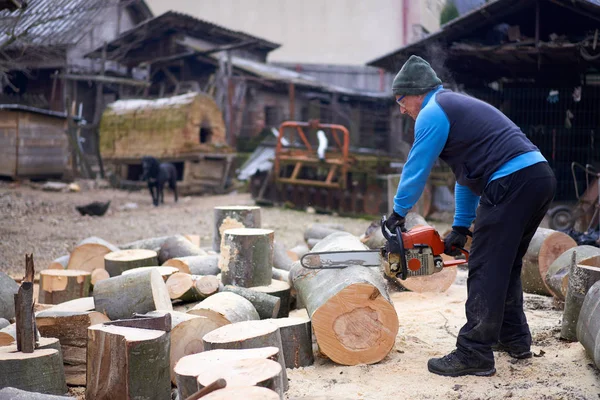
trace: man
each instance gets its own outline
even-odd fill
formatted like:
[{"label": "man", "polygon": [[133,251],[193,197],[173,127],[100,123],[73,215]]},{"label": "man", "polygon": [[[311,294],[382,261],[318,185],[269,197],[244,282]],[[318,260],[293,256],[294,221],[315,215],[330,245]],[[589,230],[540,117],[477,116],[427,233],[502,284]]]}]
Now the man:
[{"label": "man", "polygon": [[[469,235],[473,238],[469,260],[469,274],[467,284],[468,297],[465,305],[467,321],[458,334],[456,349],[444,357],[430,359],[427,366],[430,372],[447,376],[474,375],[487,376],[496,373],[492,348],[506,351],[514,358],[531,358],[531,336],[523,309],[523,295],[520,277],[523,257],[555,194],[556,180],[545,158],[514,123],[497,109],[475,98],[443,89],[442,83],[428,63],[420,57],[411,56],[395,77],[392,88],[402,113],[407,114],[415,120],[415,139],[404,168],[394,201],[394,210],[386,222],[387,228],[404,227],[404,217],[420,197],[433,164],[439,157],[451,167],[456,177],[455,196],[456,206],[452,232],[445,238],[445,252],[453,256],[465,244]],[[472,234],[469,229],[475,219],[475,226]]]}]

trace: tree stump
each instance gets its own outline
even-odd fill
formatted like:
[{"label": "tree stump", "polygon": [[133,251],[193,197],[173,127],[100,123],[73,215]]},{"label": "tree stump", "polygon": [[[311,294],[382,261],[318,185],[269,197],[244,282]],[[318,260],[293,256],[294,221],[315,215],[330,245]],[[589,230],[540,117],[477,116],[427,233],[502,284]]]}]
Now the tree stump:
[{"label": "tree stump", "polygon": [[[202,338],[205,334],[223,326],[207,318],[190,314],[173,311],[170,311],[172,327],[170,334],[170,378],[172,383],[176,385],[176,376],[174,370],[176,365],[180,359],[188,355],[200,353],[204,351],[204,346]],[[148,316],[159,316],[164,315],[164,312],[159,311],[156,311],[145,314]]]},{"label": "tree stump", "polygon": [[180,300],[184,302],[192,302],[202,300],[218,292],[220,283],[216,276],[210,275],[204,276],[192,275],[180,272],[178,272],[169,277],[166,284],[171,300]]},{"label": "tree stump", "polygon": [[156,310],[172,311],[172,306],[166,285],[160,274],[154,270],[149,271],[114,277],[100,282],[95,286],[93,295],[96,311],[104,313],[112,320],[120,319],[131,318],[134,313],[145,313]]},{"label": "tree stump", "polygon": [[281,281],[273,279],[268,286],[258,286],[250,288],[254,291],[260,292],[274,296],[279,298],[281,301],[279,312],[276,317],[281,318],[287,317],[289,315],[291,299],[291,289],[290,285],[286,282]]},{"label": "tree stump", "polygon": [[217,390],[207,395],[202,397],[202,400],[228,400],[233,399],[256,400],[279,400],[280,396],[272,390],[262,387],[253,386],[251,387],[235,387],[231,388],[227,387],[222,389]]},{"label": "tree stump", "polygon": [[207,253],[199,247],[193,244],[183,236],[177,235],[169,238],[162,244],[158,253],[158,257],[159,265],[163,265],[168,260],[175,258],[206,255]]},{"label": "tree stump", "polygon": [[170,344],[168,332],[100,324],[92,326],[88,329],[86,398],[99,400],[130,399],[153,399],[160,400],[169,399],[171,390],[170,378],[169,355]]},{"label": "tree stump", "polygon": [[165,282],[167,281],[169,277],[179,271],[176,267],[162,266],[149,266],[147,267],[141,267],[124,271],[123,271],[122,275],[128,275],[133,273],[146,272],[150,270],[155,270],[159,272]]},{"label": "tree stump", "polygon": [[246,288],[228,285],[223,287],[223,291],[237,294],[243,297],[252,303],[261,319],[276,318],[279,313],[281,302],[280,298],[259,291],[255,291],[251,288]]},{"label": "tree stump", "polygon": [[[31,353],[24,353],[16,350],[16,345],[0,347],[0,387],[12,387],[23,390],[41,393],[61,395],[66,394],[68,389],[66,385],[61,352],[53,348],[38,349]],[[53,345],[58,347],[58,341],[54,341]]]},{"label": "tree stump", "polygon": [[163,266],[169,266],[177,268],[181,272],[193,275],[216,275],[221,272],[218,265],[219,257],[218,255],[210,255],[206,255],[183,257],[170,259],[164,262]]},{"label": "tree stump", "polygon": [[76,270],[67,270],[49,269],[40,271],[40,282],[38,299],[39,303],[48,304],[57,304],[83,297],[88,297],[89,293],[91,278],[91,273],[86,271]]},{"label": "tree stump", "polygon": [[264,320],[260,321],[245,321],[223,326],[213,331],[206,334],[203,338],[204,346],[205,350],[226,349],[247,349],[273,346],[279,348],[279,354],[278,361],[282,368],[282,386],[286,392],[288,388],[287,376],[285,372],[285,361],[280,332],[278,326],[269,321]]},{"label": "tree stump", "polygon": [[100,268],[104,269],[104,256],[111,252],[120,250],[116,246],[98,237],[89,237],[80,242],[72,251],[67,265],[67,269],[81,270],[91,272],[95,269]]},{"label": "tree stump", "polygon": [[0,400],[73,400],[73,397],[52,395],[38,393],[27,391],[25,391],[11,387],[6,387],[0,390]]},{"label": "tree stump", "polygon": [[217,324],[224,325],[237,322],[253,320],[259,320],[260,318],[255,308],[250,301],[234,293],[228,292],[219,292],[203,301],[187,312],[190,314],[203,316],[210,319]]},{"label": "tree stump", "polygon": [[572,253],[571,267],[570,265],[568,288],[566,296],[560,338],[570,341],[577,341],[577,334],[576,330],[583,302],[589,290],[596,282],[600,280],[600,255],[581,261],[578,265],[576,262],[576,255]]},{"label": "tree stump", "polygon": [[278,361],[280,351],[278,347],[271,346],[267,347],[246,349],[238,349],[234,350],[220,349],[207,351],[182,357],[177,363],[174,370],[180,399],[185,399],[197,391],[197,382],[198,370],[204,365],[212,365],[218,362],[260,358]]},{"label": "tree stump", "polygon": [[117,276],[121,275],[124,271],[147,266],[158,266],[158,257],[156,252],[152,250],[136,249],[129,249],[127,250],[121,250],[109,253],[104,256],[105,268],[111,277]]},{"label": "tree stump", "polygon": [[15,280],[10,277],[6,274],[0,270],[0,318],[4,318],[11,321],[15,316],[15,310],[14,295],[18,293],[19,288],[19,284],[16,283]]},{"label": "tree stump", "polygon": [[63,356],[64,369],[67,385],[80,386],[86,386],[86,361],[87,331],[90,326],[109,321],[108,317],[98,312],[92,311],[58,311],[50,309],[38,313],[36,317],[36,324],[42,336],[47,337],[57,338],[60,342],[61,351]]},{"label": "tree stump", "polygon": [[269,320],[279,327],[281,336],[285,363],[287,368],[296,368],[314,365],[314,358],[312,342],[312,332],[311,323],[309,318],[297,318],[289,317],[287,318],[280,318]]},{"label": "tree stump", "polygon": [[239,228],[261,228],[260,206],[222,206],[214,208],[214,214],[213,237],[212,248],[215,252],[219,252],[221,248],[221,244],[222,236],[225,230]]},{"label": "tree stump", "polygon": [[52,261],[48,267],[48,269],[66,269],[70,258],[70,254],[68,254],[60,257]]},{"label": "tree stump", "polygon": [[198,389],[202,389],[218,379],[224,379],[227,383],[227,387],[250,387],[254,386],[263,387],[271,390],[278,394],[279,398],[283,398],[282,377],[282,366],[277,362],[263,358],[251,358],[249,359],[222,361],[199,366],[197,381]]},{"label": "tree stump", "polygon": [[562,254],[569,249],[577,246],[576,242],[567,234],[553,230],[544,228],[538,228],[533,238],[523,259],[523,264],[521,276],[523,288],[523,292],[550,296],[551,292],[545,281],[548,270],[551,264]]},{"label": "tree stump", "polygon": [[597,368],[600,368],[600,282],[596,282],[589,290],[586,295],[581,308],[576,328],[576,333],[577,339],[585,349],[587,353],[593,361]]},{"label": "tree stump", "polygon": [[230,229],[224,232],[221,244],[221,256],[219,260],[219,266],[221,270],[221,279],[224,285],[231,285],[245,287],[261,286],[270,284],[272,275],[273,257],[273,246],[274,230],[251,228],[240,228],[238,229]]},{"label": "tree stump", "polygon": [[565,301],[566,295],[568,288],[569,272],[572,255],[575,251],[576,257],[575,263],[578,264],[585,260],[586,260],[595,256],[600,256],[600,248],[588,245],[584,245],[571,248],[567,250],[562,254],[550,265],[547,273],[546,274],[546,282],[551,293],[555,297],[559,300]]},{"label": "tree stump", "polygon": [[[392,349],[399,326],[396,312],[387,292],[381,272],[378,268],[367,268],[360,266],[352,266],[342,269],[329,269],[313,270],[304,268],[297,261],[290,272],[290,277],[302,302],[306,306],[320,351],[336,363],[344,365],[371,364],[381,361]],[[366,246],[356,237],[348,233],[340,232],[329,235],[315,246],[314,251],[366,250]]]}]

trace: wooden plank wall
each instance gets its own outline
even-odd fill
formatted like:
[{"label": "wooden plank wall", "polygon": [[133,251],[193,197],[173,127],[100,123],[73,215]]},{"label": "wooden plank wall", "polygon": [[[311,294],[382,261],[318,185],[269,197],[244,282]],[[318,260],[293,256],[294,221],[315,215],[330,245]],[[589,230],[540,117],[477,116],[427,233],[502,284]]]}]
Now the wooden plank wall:
[{"label": "wooden plank wall", "polygon": [[16,170],[16,163],[17,121],[18,113],[9,111],[0,110],[0,175],[12,177],[15,176]]}]

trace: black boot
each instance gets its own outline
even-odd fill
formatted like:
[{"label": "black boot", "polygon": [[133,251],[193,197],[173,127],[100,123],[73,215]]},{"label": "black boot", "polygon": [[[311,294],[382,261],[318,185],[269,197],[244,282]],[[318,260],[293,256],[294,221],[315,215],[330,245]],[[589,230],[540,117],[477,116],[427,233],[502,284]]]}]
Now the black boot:
[{"label": "black boot", "polygon": [[518,348],[520,347],[506,345],[500,342],[496,343],[498,344],[492,346],[492,350],[494,351],[507,352],[512,358],[519,359],[527,359],[532,357],[532,353],[529,349],[525,348]]},{"label": "black boot", "polygon": [[428,370],[433,373],[445,376],[460,376],[465,375],[488,376],[493,375],[496,371],[493,363],[486,363],[478,360],[470,362],[462,360],[455,349],[449,354],[440,358],[433,358],[428,361]]}]

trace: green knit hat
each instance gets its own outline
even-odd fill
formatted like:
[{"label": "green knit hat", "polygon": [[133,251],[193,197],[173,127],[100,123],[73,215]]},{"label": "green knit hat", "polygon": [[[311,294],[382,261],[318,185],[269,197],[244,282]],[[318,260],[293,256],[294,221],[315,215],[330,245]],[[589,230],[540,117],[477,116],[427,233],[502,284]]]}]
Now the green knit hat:
[{"label": "green knit hat", "polygon": [[442,82],[431,67],[429,63],[417,55],[412,55],[404,64],[393,80],[392,89],[394,95],[418,95],[426,93],[432,89],[442,84]]}]

